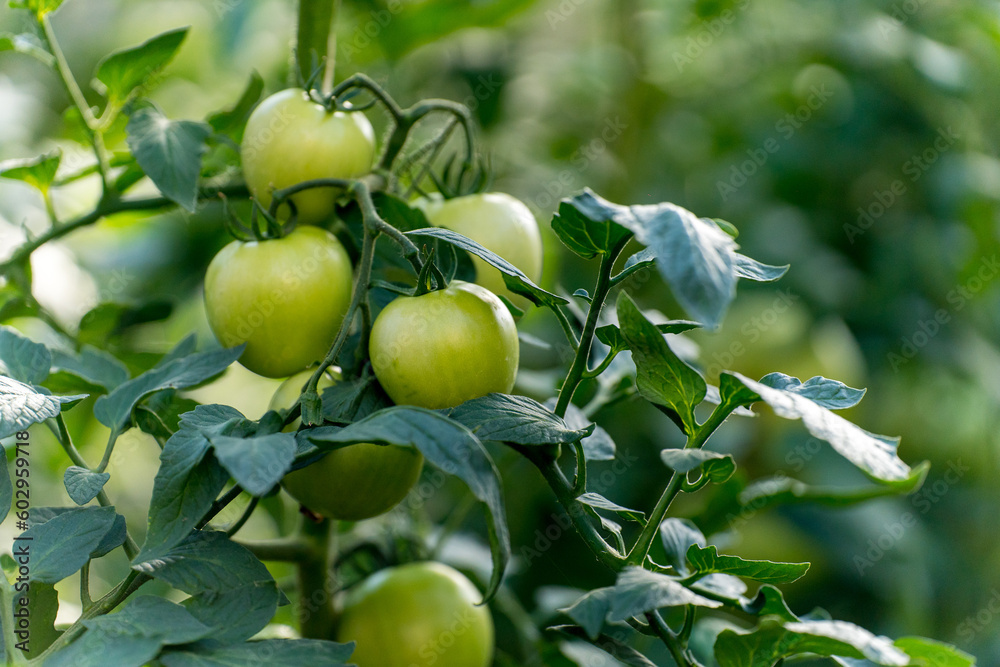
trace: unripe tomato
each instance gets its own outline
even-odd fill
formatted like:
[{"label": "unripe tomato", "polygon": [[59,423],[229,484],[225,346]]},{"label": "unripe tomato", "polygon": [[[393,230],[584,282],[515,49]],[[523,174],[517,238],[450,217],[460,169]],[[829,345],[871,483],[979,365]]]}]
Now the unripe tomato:
[{"label": "unripe tomato", "polygon": [[382,310],[372,326],[369,349],[375,375],[389,396],[397,403],[436,409],[451,407],[492,392],[509,393],[513,387],[519,360],[519,345],[515,324],[510,312],[496,296],[484,287],[454,280],[447,288],[415,297],[398,297]]},{"label": "unripe tomato", "polygon": [[248,242],[234,241],[222,249],[209,264],[205,280],[205,301],[209,324],[219,341],[226,347],[248,343],[239,361],[250,370],[266,377],[286,377],[323,358],[338,330],[349,306],[352,286],[352,270],[348,255],[336,237],[325,230],[313,227],[299,227],[283,238]]},{"label": "unripe tomato", "polygon": [[[521,201],[505,193],[486,193],[463,196],[444,201],[426,200],[420,205],[428,219],[433,225],[450,229],[471,239],[505,259],[519,269],[531,280],[536,283],[540,280],[542,271],[542,243],[538,225],[529,208]],[[502,294],[522,310],[530,305],[530,300],[507,290],[501,272],[478,257],[472,256],[477,275],[476,282],[498,295]]]},{"label": "unripe tomato", "polygon": [[[303,90],[292,87],[272,95],[259,104],[249,117],[242,142],[241,151],[244,176],[249,189],[265,208],[271,204],[271,189],[282,189],[304,181],[322,178],[356,178],[371,171],[375,152],[374,128],[361,112],[330,112],[309,98]],[[332,214],[337,193],[334,188],[313,188],[292,196],[301,224],[316,224]]]},{"label": "unripe tomato", "polygon": [[[362,443],[331,451],[321,459],[302,469],[288,473],[282,481],[285,490],[294,498],[312,511],[332,519],[357,521],[383,514],[397,505],[407,494],[419,478],[423,462],[421,453],[413,448]],[[286,380],[277,390],[271,400],[270,409],[278,410],[290,408],[313,371],[305,371]],[[324,375],[316,387],[318,391],[335,383]]]},{"label": "unripe tomato", "polygon": [[487,606],[476,606],[482,595],[463,574],[441,563],[423,562],[408,564],[379,571],[347,593],[337,637],[340,642],[357,641],[356,648],[349,661],[363,667],[486,667],[492,663],[494,629],[491,616]]}]

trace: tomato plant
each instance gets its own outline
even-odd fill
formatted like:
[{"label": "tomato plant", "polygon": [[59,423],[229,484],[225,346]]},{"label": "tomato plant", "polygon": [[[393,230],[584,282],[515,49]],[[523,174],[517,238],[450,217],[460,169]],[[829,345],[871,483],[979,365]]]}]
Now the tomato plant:
[{"label": "tomato plant", "polygon": [[240,362],[250,370],[268,377],[286,377],[323,358],[346,313],[350,297],[352,276],[350,261],[340,242],[328,231],[313,227],[299,227],[283,238],[258,241],[233,241],[219,252],[209,265],[205,280],[205,302],[209,323],[221,343],[229,348],[246,343]]},{"label": "tomato plant", "polygon": [[382,311],[372,326],[370,348],[373,369],[383,388],[397,404],[419,406],[433,409],[451,407],[492,392],[509,393],[513,387],[518,365],[519,345],[513,318],[503,304],[493,293],[475,284],[454,281],[447,288],[418,296],[397,298]]},{"label": "tomato plant", "polygon": [[[330,110],[312,100],[304,90],[292,88],[271,95],[257,106],[247,121],[241,148],[243,170],[247,185],[264,206],[270,205],[272,190],[293,186],[305,181],[327,178],[349,179],[364,175],[371,169],[374,157],[375,144],[373,128],[363,113]],[[288,199],[294,205],[300,224],[315,224],[329,217],[333,210],[336,192],[328,188],[319,188],[294,194]]]},{"label": "tomato plant", "polygon": [[356,641],[359,647],[351,658],[361,667],[404,667],[437,665],[441,667],[487,667],[492,661],[494,629],[488,606],[478,606],[482,595],[467,578],[455,569],[439,563],[420,562],[384,569],[370,577],[347,594],[337,635],[340,642]]},{"label": "tomato plant", "polygon": [[[542,271],[542,242],[537,223],[532,213],[524,203],[505,193],[478,193],[445,200],[425,200],[419,203],[432,224],[450,229],[471,239],[508,261],[523,272],[531,281],[539,282]],[[476,282],[498,295],[502,294],[522,310],[530,304],[529,300],[508,290],[504,282],[503,273],[475,255],[473,261],[476,271]]]},{"label": "tomato plant", "polygon": [[[929,466],[905,463],[893,438],[872,434],[841,415],[866,393],[833,379],[769,373],[758,379],[709,365],[677,336],[721,325],[741,281],[771,283],[787,272],[741,253],[735,225],[667,203],[618,204],[585,189],[560,201],[550,223],[554,236],[589,272],[588,284],[572,292],[540,286],[539,238],[531,212],[507,194],[479,195],[490,176],[469,107],[439,98],[401,105],[385,87],[361,72],[335,82],[329,45],[336,1],[299,0],[293,86],[263,99],[264,79],[254,74],[235,103],[200,120],[172,120],[148,96],[188,32],[178,28],[103,58],[86,95],[68,63],[51,20],[60,0],[15,2],[34,32],[0,39],[2,50],[37,59],[56,74],[72,106],[66,116],[93,162],[66,161],[58,151],[0,166],[0,175],[37,188],[49,226],[25,238],[2,263],[0,319],[22,327],[0,329],[0,433],[17,461],[0,474],[0,514],[15,521],[14,547],[0,559],[0,623],[6,662],[53,665],[326,665],[590,664],[613,659],[633,665],[767,667],[814,655],[853,665],[975,664],[955,647],[919,637],[891,639],[819,611],[794,611],[779,587],[800,580],[811,566],[807,561],[751,559],[725,552],[738,525],[769,506],[815,502],[839,507],[918,490]],[[67,328],[35,297],[32,259],[44,246],[108,218],[147,224],[139,214],[179,210],[208,217],[215,231],[238,236],[206,266],[204,313],[221,346],[175,334],[200,316],[152,304],[102,303]],[[720,430],[765,408],[800,426],[846,468],[860,471],[855,487],[833,488],[787,477],[750,479],[738,448],[706,446]],[[572,559],[596,569],[599,588],[565,574],[533,611],[516,580],[549,548],[508,526],[508,496],[532,493],[536,483],[554,510],[555,541],[571,535]],[[62,487],[72,506],[32,506],[27,459],[43,435],[65,462]],[[617,496],[636,471],[623,464],[619,486],[604,484],[604,467],[655,441],[656,493],[634,509]],[[535,307],[548,328],[522,337],[548,357],[548,369],[519,383],[520,339],[511,310],[489,287]],[[602,429],[612,406],[628,402],[655,415],[655,438],[630,428]],[[92,209],[63,220],[51,195],[84,180],[97,192]],[[233,365],[238,361],[259,375],[289,379],[265,411],[241,394],[253,383]],[[149,474],[139,516],[110,481]],[[388,120],[377,156],[365,112],[374,107]],[[674,297],[655,301],[636,287],[650,282]],[[395,506],[410,491],[412,502],[356,526],[335,521],[373,517]],[[450,198],[420,210],[406,203],[422,195]],[[642,306],[674,307],[688,319],[669,319]],[[296,513],[280,492],[281,484],[310,511]],[[71,601],[62,582],[72,579],[79,591]],[[515,547],[521,572],[511,575]],[[161,333],[173,347],[156,348]]]}]

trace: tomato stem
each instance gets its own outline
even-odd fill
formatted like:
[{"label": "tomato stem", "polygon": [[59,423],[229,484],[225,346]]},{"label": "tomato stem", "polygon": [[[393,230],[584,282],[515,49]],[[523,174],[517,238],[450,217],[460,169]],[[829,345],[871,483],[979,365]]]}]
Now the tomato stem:
[{"label": "tomato stem", "polygon": [[326,639],[331,636],[336,618],[332,603],[333,592],[329,574],[329,547],[331,536],[331,523],[327,518],[317,523],[303,516],[299,531],[300,537],[307,547],[304,556],[297,564],[297,581],[300,595],[299,606],[299,616],[300,632],[303,638]]},{"label": "tomato stem", "polygon": [[324,73],[321,88],[325,90],[330,88],[333,78],[336,33],[333,29],[339,3],[335,0],[299,0],[296,30],[295,58],[297,69],[297,78],[302,82],[312,79],[315,67],[324,66]]},{"label": "tomato stem", "polygon": [[588,362],[599,318],[609,292],[612,286],[610,278],[615,262],[630,239],[626,237],[602,257],[600,270],[584,329],[573,361],[560,391],[555,413],[560,417],[564,417],[575,392],[581,382],[588,367]]}]

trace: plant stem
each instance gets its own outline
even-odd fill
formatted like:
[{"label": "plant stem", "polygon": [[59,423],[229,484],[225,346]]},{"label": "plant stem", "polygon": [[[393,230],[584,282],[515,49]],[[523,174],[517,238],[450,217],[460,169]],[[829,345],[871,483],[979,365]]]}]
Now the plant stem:
[{"label": "plant stem", "polygon": [[[661,523],[674,499],[682,489],[682,484],[685,478],[685,474],[674,472],[662,494],[651,513],[647,522],[626,559],[628,564],[641,566],[644,561]],[[712,414],[688,439],[685,449],[699,449],[731,412],[733,407],[724,404],[716,407]]]},{"label": "plant stem", "polygon": [[669,627],[660,615],[658,611],[653,611],[645,614],[650,626],[667,647],[678,667],[691,667],[692,664],[686,655],[676,635],[671,631]]},{"label": "plant stem", "polygon": [[242,493],[243,490],[241,486],[237,484],[232,487],[228,492],[214,502],[212,506],[201,519],[196,526],[196,530],[201,530],[205,526],[224,508]]},{"label": "plant stem", "polygon": [[[25,260],[37,249],[46,243],[61,237],[75,230],[95,223],[103,218],[117,213],[129,211],[153,210],[175,206],[174,202],[164,197],[151,197],[142,199],[122,200],[116,199],[102,200],[93,211],[56,227],[51,227],[39,236],[24,243],[6,260],[0,264],[0,273],[5,273],[12,267]],[[241,184],[214,190],[202,190],[206,196],[220,193],[233,197],[244,197],[249,195],[245,185]]]},{"label": "plant stem", "polygon": [[90,588],[89,581],[91,560],[88,560],[81,569],[80,576],[80,594],[82,611],[86,611],[94,604],[90,594]]},{"label": "plant stem", "polygon": [[560,391],[555,413],[560,417],[564,417],[574,394],[580,383],[586,370],[599,317],[611,287],[610,277],[615,262],[629,240],[625,238],[602,257],[600,270],[584,329],[573,361]]},{"label": "plant stem", "polygon": [[[329,577],[329,545],[331,534],[331,522],[325,519],[317,523],[304,517],[299,531],[302,539],[307,546],[306,557],[297,562],[297,578],[300,595],[299,612],[300,632],[303,638],[326,639],[331,636],[335,619]],[[321,592],[317,597],[316,590]]]},{"label": "plant stem", "polygon": [[62,82],[74,105],[78,110],[84,122],[86,132],[91,141],[97,160],[97,166],[102,181],[104,196],[109,192],[109,157],[101,134],[97,129],[97,121],[78,84],[61,49],[52,28],[49,14],[45,14],[38,19],[43,41],[55,58],[57,71]]},{"label": "plant stem", "polygon": [[604,540],[587,518],[586,511],[573,494],[571,485],[554,460],[538,456],[532,449],[515,446],[515,448],[535,464],[551,488],[576,528],[578,533],[600,562],[610,569],[616,572],[621,569],[623,562],[621,554]]},{"label": "plant stem", "polygon": [[320,88],[328,91],[333,79],[335,53],[335,31],[332,30],[337,12],[337,0],[299,0],[296,33],[295,59],[299,77],[304,82],[311,80],[315,66],[323,66],[325,69]]}]

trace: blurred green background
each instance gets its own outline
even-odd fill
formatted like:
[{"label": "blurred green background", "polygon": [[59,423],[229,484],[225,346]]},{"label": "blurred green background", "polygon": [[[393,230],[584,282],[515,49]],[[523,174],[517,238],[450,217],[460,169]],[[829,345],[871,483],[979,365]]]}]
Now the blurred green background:
[{"label": "blurred green background", "polygon": [[[559,200],[586,186],[618,203],[675,202],[703,216],[724,218],[739,227],[742,252],[767,263],[793,265],[778,284],[743,284],[721,332],[687,335],[676,348],[697,352],[708,376],[730,368],[755,378],[776,370],[805,379],[818,373],[870,391],[848,417],[873,432],[902,436],[899,455],[912,466],[926,459],[934,464],[923,489],[912,497],[885,499],[845,510],[806,505],[734,515],[716,512],[706,491],[678,506],[735,553],[756,558],[813,561],[808,577],[787,588],[792,609],[802,613],[820,604],[834,615],[888,635],[920,634],[955,643],[979,657],[982,665],[1000,664],[1000,540],[997,536],[1000,465],[1000,159],[1000,3],[991,1],[726,0],[493,0],[343,0],[338,33],[337,79],[361,70],[381,81],[406,105],[428,95],[464,101],[474,109],[496,176],[494,186],[528,202],[545,228]],[[78,79],[87,82],[102,55],[180,25],[193,26],[180,55],[152,97],[171,118],[200,118],[235,101],[253,68],[262,74],[271,93],[287,82],[294,7],[289,1],[69,0],[53,19]],[[199,292],[204,267],[226,240],[216,205],[192,215],[120,216],[35,253],[36,296],[71,329],[96,302],[165,299],[175,305],[167,322],[137,328],[112,343],[122,350],[163,351],[191,330],[210,343]],[[812,483],[853,488],[867,482],[799,425],[767,416],[729,422],[710,446],[735,453],[748,480],[780,473]],[[0,159],[31,156],[58,145],[78,155],[62,120],[67,101],[54,76],[32,60],[0,53]],[[606,463],[592,475],[596,490],[624,505],[648,511],[666,478],[657,450],[682,443],[671,422],[651,408],[625,401],[597,413],[629,465],[624,473]],[[508,580],[522,605],[541,619],[562,587],[591,588],[609,581],[574,536],[560,536]],[[557,505],[529,465],[502,458],[515,554],[552,530]],[[136,526],[142,525],[158,448],[143,435],[134,435],[115,454],[111,492]],[[22,185],[0,181],[0,256],[23,239],[19,225],[40,229],[45,217],[38,196]],[[193,393],[197,400],[230,402],[253,418],[262,413],[276,384],[235,368],[217,384]],[[545,287],[570,291],[591,285],[594,268],[568,258],[548,231]],[[556,353],[526,349],[521,391],[537,394],[554,383]],[[644,306],[684,318],[658,276],[628,286]],[[35,464],[52,467],[51,489],[37,492],[47,503],[67,503],[59,480],[66,461],[53,443]],[[86,455],[97,456],[105,438],[81,408],[71,413]],[[94,184],[80,183],[55,201],[62,217],[89,209]],[[426,512],[437,521],[453,509],[460,487],[447,484],[431,493]],[[533,313],[522,328],[551,342],[560,336],[553,319]],[[27,26],[18,12],[2,8],[0,30],[14,32]],[[42,324],[14,322],[37,340],[53,337]],[[274,532],[276,522],[264,514],[249,526],[260,535]],[[109,582],[125,562],[104,565]],[[287,523],[295,508],[271,512]]]}]

